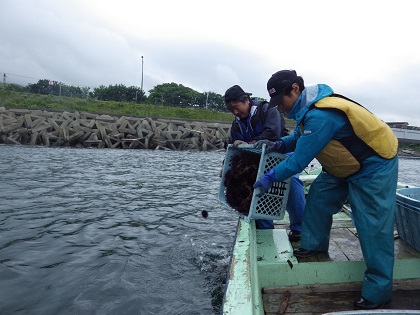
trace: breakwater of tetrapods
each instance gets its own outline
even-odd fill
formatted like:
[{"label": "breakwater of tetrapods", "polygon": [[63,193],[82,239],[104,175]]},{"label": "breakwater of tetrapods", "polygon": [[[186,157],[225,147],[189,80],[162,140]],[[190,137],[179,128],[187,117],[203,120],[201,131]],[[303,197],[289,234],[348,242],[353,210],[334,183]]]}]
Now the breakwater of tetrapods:
[{"label": "breakwater of tetrapods", "polygon": [[230,123],[224,123],[141,117],[116,116],[83,112],[54,111],[22,109],[0,107],[0,143],[9,144],[20,144],[54,146],[89,147],[108,148],[145,149],[180,150],[208,151],[224,149],[227,141]]}]

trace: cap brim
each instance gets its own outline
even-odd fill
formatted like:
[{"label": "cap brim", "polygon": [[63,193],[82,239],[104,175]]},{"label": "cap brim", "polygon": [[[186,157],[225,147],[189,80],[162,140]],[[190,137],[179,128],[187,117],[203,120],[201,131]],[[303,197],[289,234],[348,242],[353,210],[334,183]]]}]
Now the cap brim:
[{"label": "cap brim", "polygon": [[270,99],[268,108],[277,107],[280,101],[283,96],[284,92],[281,93],[275,96]]}]

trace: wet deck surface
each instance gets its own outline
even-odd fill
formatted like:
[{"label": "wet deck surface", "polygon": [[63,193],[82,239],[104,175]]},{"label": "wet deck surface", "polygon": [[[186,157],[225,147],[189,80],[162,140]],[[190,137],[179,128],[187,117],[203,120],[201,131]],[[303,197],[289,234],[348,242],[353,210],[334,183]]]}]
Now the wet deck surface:
[{"label": "wet deck surface", "polygon": [[[329,261],[363,261],[363,257],[358,238],[356,228],[352,225],[352,221],[346,217],[346,213],[344,213],[334,219],[331,231],[330,247],[328,253],[320,253],[314,256],[306,258],[298,258],[298,262]],[[420,258],[420,253],[407,244],[399,237],[396,228],[394,231],[394,241],[395,259]],[[288,229],[288,221],[277,221],[274,228],[279,228]],[[300,248],[300,242],[292,242],[293,249]]]},{"label": "wet deck surface", "polygon": [[[291,314],[323,314],[331,312],[348,311],[353,310],[353,301],[357,299],[360,294],[360,290],[345,290],[345,288],[338,288],[333,292],[309,292],[269,290],[263,294],[264,311],[266,315]],[[405,310],[420,310],[420,289],[415,290],[401,290],[393,292],[393,298],[391,302],[383,306],[382,309]]]},{"label": "wet deck surface", "polygon": [[[265,314],[269,315],[280,314],[318,314],[341,311],[353,311],[353,301],[360,296],[362,283],[346,283],[344,284],[314,285],[308,286],[263,288],[263,299]],[[344,215],[336,215],[332,226],[329,253],[321,253],[311,257],[298,259],[299,263],[323,262],[328,261],[363,261],[363,258],[356,230],[348,216]],[[393,300],[382,309],[391,309],[420,310],[420,279],[406,279],[404,280],[394,280]],[[395,245],[395,260],[404,259],[420,259],[420,252],[415,250],[400,239],[396,229],[394,233]],[[288,229],[288,221],[277,221],[275,228]],[[293,249],[300,247],[300,242],[292,242]]]}]

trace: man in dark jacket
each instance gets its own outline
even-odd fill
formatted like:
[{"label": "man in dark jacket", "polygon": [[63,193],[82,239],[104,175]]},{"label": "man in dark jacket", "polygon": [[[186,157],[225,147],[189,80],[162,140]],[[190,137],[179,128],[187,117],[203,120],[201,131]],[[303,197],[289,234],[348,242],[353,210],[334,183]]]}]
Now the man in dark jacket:
[{"label": "man in dark jacket", "polygon": [[[259,140],[267,140],[274,141],[279,139],[283,136],[287,135],[287,130],[285,127],[285,121],[277,108],[268,108],[268,102],[250,98],[251,93],[246,93],[239,85],[234,85],[225,92],[224,98],[227,109],[236,116],[230,129],[229,142],[236,147],[240,144],[249,143],[254,143]],[[286,208],[289,214],[290,224],[289,241],[300,241],[301,225],[301,221],[305,206],[305,198],[303,184],[298,175],[292,176],[288,200]],[[260,229],[269,229],[274,227],[273,220],[256,220],[256,227]]]}]

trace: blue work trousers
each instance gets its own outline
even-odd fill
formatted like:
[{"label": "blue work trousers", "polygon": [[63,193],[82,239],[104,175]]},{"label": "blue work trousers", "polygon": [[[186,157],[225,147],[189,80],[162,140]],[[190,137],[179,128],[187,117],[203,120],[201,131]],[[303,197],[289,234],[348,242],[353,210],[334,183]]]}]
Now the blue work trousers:
[{"label": "blue work trousers", "polygon": [[394,256],[394,220],[396,201],[396,192],[398,176],[398,157],[391,160],[384,160],[382,167],[374,172],[351,181],[337,178],[323,171],[311,185],[302,222],[301,247],[305,249],[327,251],[329,247],[330,232],[333,214],[338,213],[348,198],[352,211],[352,218],[357,231],[366,267],[363,284],[362,294],[364,298],[376,303],[381,303],[391,299]]}]

